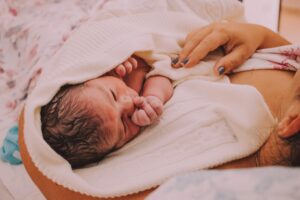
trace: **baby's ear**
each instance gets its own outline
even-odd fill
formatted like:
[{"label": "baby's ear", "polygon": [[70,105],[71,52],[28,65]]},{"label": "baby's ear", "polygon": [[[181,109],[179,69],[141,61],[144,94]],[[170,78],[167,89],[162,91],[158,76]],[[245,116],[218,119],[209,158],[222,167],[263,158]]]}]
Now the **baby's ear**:
[{"label": "baby's ear", "polygon": [[293,115],[295,116],[290,115],[286,117],[279,123],[278,128],[278,135],[283,138],[287,138],[299,133],[300,131],[300,114],[296,115]]}]

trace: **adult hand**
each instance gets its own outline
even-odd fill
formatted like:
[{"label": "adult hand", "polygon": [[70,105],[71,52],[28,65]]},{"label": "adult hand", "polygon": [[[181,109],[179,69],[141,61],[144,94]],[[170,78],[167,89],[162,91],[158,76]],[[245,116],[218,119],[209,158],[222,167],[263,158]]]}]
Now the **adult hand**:
[{"label": "adult hand", "polygon": [[174,59],[172,63],[174,68],[181,67],[191,67],[198,63],[202,59],[210,52],[220,47],[224,49],[226,55],[222,58],[215,64],[214,69],[216,75],[221,75],[229,72],[236,68],[240,65],[256,51],[264,42],[267,33],[271,31],[261,26],[252,24],[242,23],[237,23],[229,22],[227,23],[215,23],[202,28],[196,30],[190,33],[186,38],[184,46],[182,51],[177,59]]}]

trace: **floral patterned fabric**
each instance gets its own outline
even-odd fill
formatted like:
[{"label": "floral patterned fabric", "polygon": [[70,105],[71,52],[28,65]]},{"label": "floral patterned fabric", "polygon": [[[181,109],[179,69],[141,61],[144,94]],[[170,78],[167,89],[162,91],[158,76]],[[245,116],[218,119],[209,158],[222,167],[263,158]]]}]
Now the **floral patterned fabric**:
[{"label": "floral patterned fabric", "polygon": [[13,141],[9,135],[4,142],[5,135],[12,132],[17,129],[17,120],[26,98],[35,86],[37,80],[43,69],[44,64],[49,60],[64,43],[68,38],[72,32],[88,19],[89,15],[96,9],[101,8],[106,1],[104,0],[34,0],[30,1],[26,0],[5,0],[0,2],[0,97],[0,144],[7,143],[1,149],[1,157],[6,161],[14,160],[10,163],[20,163],[14,159],[19,159],[18,155],[10,160],[12,154],[17,155],[11,148],[5,148],[9,145],[18,145]]}]

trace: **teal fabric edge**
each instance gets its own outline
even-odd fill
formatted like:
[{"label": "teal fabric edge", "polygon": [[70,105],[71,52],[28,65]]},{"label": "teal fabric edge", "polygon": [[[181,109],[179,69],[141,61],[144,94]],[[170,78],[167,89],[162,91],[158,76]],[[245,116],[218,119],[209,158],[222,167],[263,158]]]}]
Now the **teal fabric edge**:
[{"label": "teal fabric edge", "polygon": [[2,161],[7,162],[13,165],[17,165],[22,164],[22,160],[21,160],[18,142],[18,125],[15,125],[9,129],[7,134],[3,142],[2,146],[0,150],[0,155]]}]

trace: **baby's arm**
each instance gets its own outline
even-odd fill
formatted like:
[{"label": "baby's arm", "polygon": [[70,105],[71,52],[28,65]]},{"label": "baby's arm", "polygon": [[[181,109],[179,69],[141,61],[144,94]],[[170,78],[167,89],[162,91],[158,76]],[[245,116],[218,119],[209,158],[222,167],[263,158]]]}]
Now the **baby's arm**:
[{"label": "baby's arm", "polygon": [[146,97],[149,96],[154,96],[158,98],[162,101],[163,104],[167,102],[169,100],[173,93],[173,89],[171,81],[167,78],[163,76],[151,76],[145,81],[143,89],[142,96]]},{"label": "baby's arm", "polygon": [[145,126],[150,124],[156,121],[162,113],[163,111],[163,104],[167,102],[170,98],[171,97],[173,92],[173,88],[171,82],[168,78],[161,76],[152,76],[145,81],[143,89],[142,96],[145,98],[139,98],[135,100],[135,103],[138,108],[134,113],[132,117],[133,122],[138,125],[141,126]]},{"label": "baby's arm", "polygon": [[142,97],[138,97],[134,99],[135,106],[138,108],[132,116],[132,121],[137,125],[141,126],[145,126],[150,124],[157,120],[163,111],[163,104],[169,100],[173,92],[173,88],[171,82],[168,78],[161,76],[153,76],[145,80],[145,83],[143,84],[146,73],[148,72],[150,68],[145,61],[136,56],[134,56],[129,58],[125,61],[117,66],[109,75],[115,75],[123,79],[126,84],[130,87],[135,90],[139,93],[142,89]]}]

